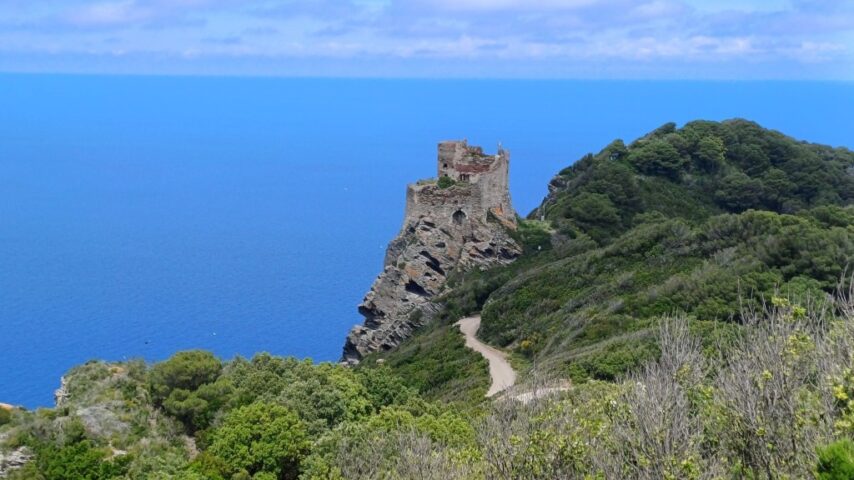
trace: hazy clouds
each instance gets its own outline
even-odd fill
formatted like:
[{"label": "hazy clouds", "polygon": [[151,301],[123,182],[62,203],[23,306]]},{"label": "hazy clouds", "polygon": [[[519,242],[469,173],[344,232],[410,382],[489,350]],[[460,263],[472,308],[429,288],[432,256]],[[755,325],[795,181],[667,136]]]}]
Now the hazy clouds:
[{"label": "hazy clouds", "polygon": [[3,70],[151,72],[389,76],[603,77],[608,78],[854,78],[854,0],[755,0],[751,1],[705,0],[302,0],[50,0],[38,1],[6,0],[0,4],[0,66]]}]

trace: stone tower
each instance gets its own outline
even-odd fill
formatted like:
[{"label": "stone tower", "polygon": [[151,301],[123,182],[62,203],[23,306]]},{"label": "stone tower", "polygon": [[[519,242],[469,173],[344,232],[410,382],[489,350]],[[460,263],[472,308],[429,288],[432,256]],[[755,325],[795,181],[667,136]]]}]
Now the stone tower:
[{"label": "stone tower", "polygon": [[485,155],[480,147],[469,146],[465,140],[441,142],[438,147],[438,178],[447,177],[452,181],[433,179],[410,184],[407,188],[405,216],[401,232],[389,245],[386,253],[383,273],[377,278],[358,310],[365,318],[365,323],[352,329],[345,342],[343,360],[356,363],[367,353],[394,348],[411,335],[412,331],[428,321],[439,307],[429,300],[443,290],[448,275],[457,269],[486,268],[511,262],[521,254],[521,249],[508,233],[516,228],[516,215],[511,203],[508,183],[509,153],[500,148],[495,155]]},{"label": "stone tower", "polygon": [[[500,147],[496,155],[484,155],[482,148],[470,146],[464,141],[442,141],[438,147],[437,172],[439,178],[447,177],[456,182],[453,188],[443,192],[424,182],[409,186],[407,200],[407,218],[424,214],[425,207],[436,216],[444,216],[447,210],[452,210],[451,217],[456,213],[458,220],[460,215],[470,216],[481,221],[488,221],[490,213],[498,220],[514,229],[516,225],[516,215],[511,203],[509,191],[509,152]],[[438,198],[432,198],[438,193]]]}]

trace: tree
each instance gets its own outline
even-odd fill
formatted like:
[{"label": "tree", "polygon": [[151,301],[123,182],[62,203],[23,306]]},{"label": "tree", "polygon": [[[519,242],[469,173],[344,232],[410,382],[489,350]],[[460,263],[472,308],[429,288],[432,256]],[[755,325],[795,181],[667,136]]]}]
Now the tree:
[{"label": "tree", "polygon": [[734,161],[738,165],[746,172],[751,175],[760,173],[766,170],[770,165],[770,161],[768,156],[764,150],[758,144],[750,144],[740,143],[733,146],[728,153],[728,157]]},{"label": "tree", "polygon": [[305,369],[301,369],[299,377],[292,380],[289,386],[281,391],[277,401],[297,413],[311,434],[319,434],[345,420],[353,420],[369,414],[372,410],[371,401],[365,388],[351,370],[342,366],[325,363]]},{"label": "tree", "polygon": [[767,199],[766,203],[776,211],[780,211],[784,201],[793,194],[797,186],[789,180],[788,175],[782,170],[775,168],[770,168],[761,176],[764,187],[764,192]]},{"label": "tree", "polygon": [[723,142],[718,136],[704,136],[698,143],[696,151],[694,155],[700,169],[707,172],[716,172],[724,165],[726,149]]},{"label": "tree", "polygon": [[622,139],[616,139],[603,150],[608,153],[607,154],[608,159],[613,160],[621,160],[627,156],[628,150],[625,144]]},{"label": "tree", "polygon": [[736,172],[723,178],[720,187],[715,193],[715,199],[722,206],[731,211],[740,212],[752,208],[760,207],[763,195],[763,186],[761,181],[752,178],[741,172]]},{"label": "tree", "polygon": [[299,475],[300,463],[307,454],[310,446],[309,440],[305,427],[295,413],[287,408],[273,403],[257,402],[234,410],[226,416],[221,426],[213,433],[209,453],[222,459],[232,471],[246,470],[251,476],[261,471],[273,474],[280,479],[295,479]]},{"label": "tree", "polygon": [[664,140],[654,139],[646,142],[632,149],[629,154],[628,159],[637,169],[643,173],[654,175],[661,175],[676,179],[687,164],[686,159],[680,155],[679,151],[671,144]]},{"label": "tree", "polygon": [[228,401],[233,390],[230,382],[226,379],[220,378],[216,382],[203,384],[197,390],[193,391],[177,388],[173,390],[163,402],[163,407],[165,411],[182,422],[191,433],[205,428],[209,426],[214,416]]},{"label": "tree", "polygon": [[585,192],[570,201],[568,216],[575,220],[579,227],[583,228],[585,232],[597,241],[602,242],[621,227],[621,219],[618,211],[607,195]]},{"label": "tree", "polygon": [[652,137],[661,137],[676,132],[676,127],[677,127],[676,123],[672,122],[668,122],[659,127],[653,131],[650,135]]},{"label": "tree", "polygon": [[215,382],[222,369],[222,362],[210,352],[198,350],[178,352],[169,359],[154,366],[149,375],[149,383],[155,402],[161,404],[174,390],[179,389],[194,391],[204,384]]}]

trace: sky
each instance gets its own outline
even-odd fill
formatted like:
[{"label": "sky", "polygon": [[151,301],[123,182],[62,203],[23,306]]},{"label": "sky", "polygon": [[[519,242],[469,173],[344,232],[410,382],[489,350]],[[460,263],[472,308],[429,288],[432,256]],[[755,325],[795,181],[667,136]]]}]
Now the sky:
[{"label": "sky", "polygon": [[854,80],[854,0],[0,0],[0,72],[381,77],[459,78],[706,79]]}]

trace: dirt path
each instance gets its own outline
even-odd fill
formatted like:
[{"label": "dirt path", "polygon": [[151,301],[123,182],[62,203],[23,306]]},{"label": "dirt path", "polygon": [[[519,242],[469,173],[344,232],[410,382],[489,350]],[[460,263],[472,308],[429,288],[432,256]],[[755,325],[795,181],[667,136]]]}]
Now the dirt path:
[{"label": "dirt path", "polygon": [[490,397],[514,385],[516,381],[516,373],[506,359],[506,353],[483,343],[476,338],[476,334],[479,328],[481,321],[480,315],[466,318],[459,320],[457,324],[465,337],[465,346],[481,354],[489,362],[489,370],[492,381],[491,387],[485,396]]}]

